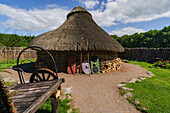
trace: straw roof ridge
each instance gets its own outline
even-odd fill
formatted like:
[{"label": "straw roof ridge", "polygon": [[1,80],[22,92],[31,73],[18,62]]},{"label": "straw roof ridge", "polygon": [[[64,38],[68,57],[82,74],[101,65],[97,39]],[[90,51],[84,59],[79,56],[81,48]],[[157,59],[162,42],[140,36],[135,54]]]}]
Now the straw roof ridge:
[{"label": "straw roof ridge", "polygon": [[[80,6],[79,6],[75,8],[67,15],[67,20],[58,28],[56,29],[42,34],[33,39],[30,43],[31,46],[39,46],[44,48],[48,50],[67,51],[81,51],[83,48],[83,50],[98,51],[106,51],[123,52],[124,50],[124,48],[114,39],[100,27],[96,24],[91,15],[87,10]],[[83,46],[81,50],[81,41]]]},{"label": "straw roof ridge", "polygon": [[76,13],[86,13],[90,15],[91,17],[91,15],[86,9],[81,6],[77,6],[79,7],[76,7],[72,10],[71,10],[69,14],[68,12],[67,19],[73,14]]}]

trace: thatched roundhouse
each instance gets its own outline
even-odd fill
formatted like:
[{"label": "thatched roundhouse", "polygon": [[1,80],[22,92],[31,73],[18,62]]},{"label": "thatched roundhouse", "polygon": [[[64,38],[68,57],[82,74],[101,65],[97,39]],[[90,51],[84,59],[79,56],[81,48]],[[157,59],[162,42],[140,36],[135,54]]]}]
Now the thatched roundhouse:
[{"label": "thatched roundhouse", "polygon": [[[83,60],[87,59],[87,51],[89,52],[89,56],[96,56],[99,58],[100,64],[100,68],[102,68],[106,63],[111,62],[112,62],[113,59],[117,58],[117,52],[123,52],[124,48],[115,40],[107,33],[100,27],[96,24],[92,18],[92,16],[87,10],[80,6],[77,7],[76,7],[67,15],[67,19],[60,27],[56,29],[42,34],[33,39],[30,43],[30,46],[39,46],[43,48],[48,50],[53,55],[55,59],[57,64],[57,68],[59,72],[66,72],[67,68],[67,64],[68,56],[75,55],[77,58],[77,62],[81,61],[80,60],[80,56],[82,50],[83,52]],[[48,59],[43,54],[43,52],[39,51],[38,54],[38,59]]]}]

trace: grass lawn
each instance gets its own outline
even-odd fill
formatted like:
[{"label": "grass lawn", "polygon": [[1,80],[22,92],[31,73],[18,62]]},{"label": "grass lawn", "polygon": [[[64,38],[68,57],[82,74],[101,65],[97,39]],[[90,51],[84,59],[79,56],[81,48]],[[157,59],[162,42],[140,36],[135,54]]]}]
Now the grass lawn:
[{"label": "grass lawn", "polygon": [[[13,60],[11,60],[5,61],[7,60],[0,61],[0,68],[9,68],[13,66],[17,65],[17,59]],[[29,61],[27,60],[33,61],[31,62],[35,62],[35,59],[30,59],[26,60],[25,62],[22,63],[29,63]],[[21,58],[20,62],[23,61]],[[5,69],[0,69],[0,70],[4,70]]]},{"label": "grass lawn", "polygon": [[129,83],[125,86],[134,90],[130,92],[134,95],[133,98],[129,99],[130,102],[134,104],[135,104],[134,101],[135,99],[139,101],[140,103],[140,105],[136,105],[136,106],[139,110],[141,107],[142,106],[146,106],[144,107],[148,108],[147,112],[152,113],[170,113],[170,69],[154,68],[156,67],[151,68],[147,67],[152,65],[154,64],[151,64],[144,62],[130,61],[130,63],[134,64],[139,65],[147,70],[152,72],[155,76],[151,78],[148,78],[141,82],[135,83]]},{"label": "grass lawn", "polygon": [[[70,100],[72,99],[66,99],[68,98],[64,99],[63,101],[59,100],[59,113],[67,113],[67,109],[68,111],[71,107],[71,106],[67,104],[72,101]],[[36,113],[51,113],[52,112],[51,99],[49,98],[39,109]]]}]

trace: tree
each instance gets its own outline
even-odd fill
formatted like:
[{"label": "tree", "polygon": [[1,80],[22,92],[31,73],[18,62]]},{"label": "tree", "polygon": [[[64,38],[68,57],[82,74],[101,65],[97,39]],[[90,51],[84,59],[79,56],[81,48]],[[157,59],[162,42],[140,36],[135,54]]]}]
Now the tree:
[{"label": "tree", "polygon": [[141,47],[156,48],[161,47],[170,47],[170,26],[167,27],[165,27],[161,30],[151,30],[147,32],[143,33],[135,33],[131,35],[124,35],[120,37],[119,37],[116,35],[110,35],[115,39],[124,47],[128,47],[132,48]]}]

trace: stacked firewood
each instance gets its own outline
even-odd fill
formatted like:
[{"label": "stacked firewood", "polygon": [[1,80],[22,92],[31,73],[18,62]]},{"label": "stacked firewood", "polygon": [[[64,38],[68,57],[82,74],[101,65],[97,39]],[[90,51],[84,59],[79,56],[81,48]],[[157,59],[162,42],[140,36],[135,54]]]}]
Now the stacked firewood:
[{"label": "stacked firewood", "polygon": [[107,63],[103,69],[101,69],[101,73],[105,73],[110,72],[119,71],[120,70],[122,66],[122,62],[120,58],[116,58],[118,59],[113,60],[113,62]]}]

